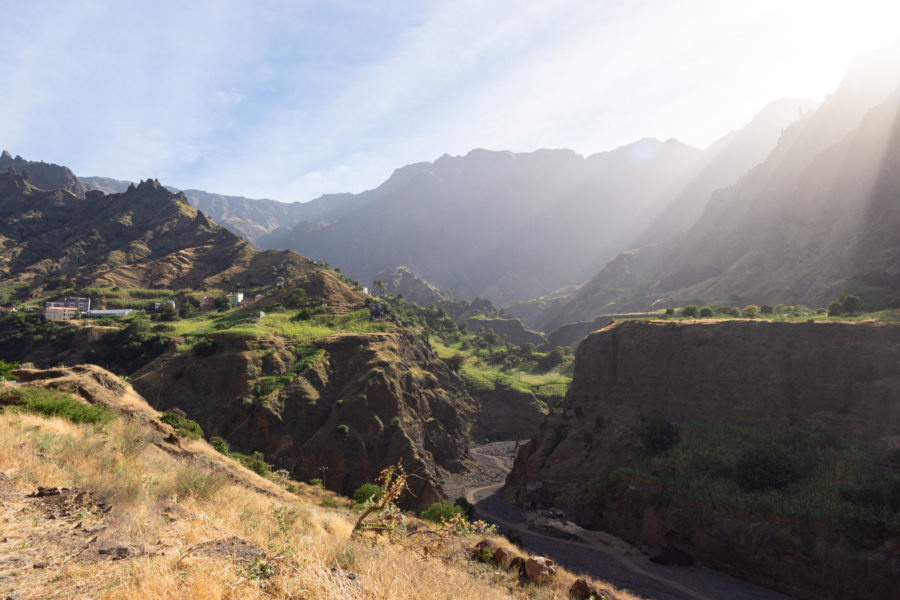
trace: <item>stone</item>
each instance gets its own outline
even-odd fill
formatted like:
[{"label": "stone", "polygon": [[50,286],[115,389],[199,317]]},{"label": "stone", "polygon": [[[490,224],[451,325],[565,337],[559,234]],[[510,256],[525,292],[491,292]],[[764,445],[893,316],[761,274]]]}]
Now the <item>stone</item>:
[{"label": "stone", "polygon": [[525,575],[528,580],[535,583],[545,583],[549,581],[556,575],[558,568],[551,559],[544,557],[529,557],[525,562]]},{"label": "stone", "polygon": [[579,600],[587,600],[593,597],[594,599],[598,600],[601,598],[599,590],[590,582],[582,578],[579,578],[574,582],[569,591],[569,595]]}]

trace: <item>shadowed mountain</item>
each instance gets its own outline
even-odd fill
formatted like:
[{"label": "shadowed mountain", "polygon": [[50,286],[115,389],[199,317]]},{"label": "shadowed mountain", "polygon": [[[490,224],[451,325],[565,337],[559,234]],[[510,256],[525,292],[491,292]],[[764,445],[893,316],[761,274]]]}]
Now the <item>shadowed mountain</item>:
[{"label": "shadowed mountain", "polygon": [[0,276],[13,296],[39,296],[45,291],[67,288],[73,284],[80,287],[112,283],[123,287],[194,288],[218,284],[225,280],[263,284],[275,279],[274,273],[308,261],[292,251],[258,251],[190,206],[182,194],[173,194],[154,180],[148,180],[119,194],[106,195],[95,190],[82,198],[62,189],[48,191],[37,188],[21,174],[9,171],[0,175]]},{"label": "shadowed mountain", "polygon": [[17,155],[14,159],[8,151],[4,150],[0,155],[0,173],[6,172],[11,168],[17,172],[26,176],[31,185],[41,189],[48,190],[63,189],[83,198],[86,194],[86,189],[72,171],[66,167],[51,163],[28,161]]},{"label": "shadowed mountain", "polygon": [[620,254],[569,298],[557,302],[531,321],[550,329],[570,322],[588,320],[611,310],[671,306],[692,302],[773,303],[801,303],[820,308],[841,291],[857,292],[870,307],[894,303],[900,293],[900,183],[897,173],[900,162],[900,132],[898,126],[900,60],[886,58],[874,64],[866,60],[855,64],[838,90],[813,114],[787,129],[766,161],[729,188],[713,194],[699,222],[690,231],[667,242]]},{"label": "shadowed mountain", "polygon": [[[526,154],[475,150],[462,157],[443,156],[433,163],[416,164],[399,170],[378,189],[361,194],[362,206],[329,224],[300,223],[288,234],[271,235],[260,240],[262,247],[290,247],[340,266],[352,277],[368,281],[377,273],[403,264],[439,287],[462,299],[483,296],[503,302],[539,295],[577,281],[583,266],[596,260],[597,253],[615,244],[622,219],[630,223],[659,203],[661,194],[684,177],[696,164],[701,152],[674,141],[643,140],[632,145],[585,159],[569,150],[543,150]],[[597,241],[609,238],[610,242],[597,247]]]}]

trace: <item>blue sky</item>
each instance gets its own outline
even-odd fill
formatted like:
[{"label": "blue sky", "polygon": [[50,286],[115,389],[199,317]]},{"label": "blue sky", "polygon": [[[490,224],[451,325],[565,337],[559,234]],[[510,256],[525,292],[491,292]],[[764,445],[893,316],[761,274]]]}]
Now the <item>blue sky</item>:
[{"label": "blue sky", "polygon": [[836,87],[852,58],[893,41],[900,11],[890,0],[825,1],[637,0],[626,1],[570,0],[372,2],[336,0],[326,2],[142,1],[28,2],[0,0],[0,34],[4,55],[0,65],[0,147],[30,159],[64,163],[79,174],[131,179],[154,177],[169,185],[238,195],[304,202],[326,192],[359,191],[379,185],[398,166],[480,148],[520,150],[567,147],[586,155],[620,146],[646,136],[677,139],[701,147],[744,124],[770,100],[791,96],[820,100]]}]

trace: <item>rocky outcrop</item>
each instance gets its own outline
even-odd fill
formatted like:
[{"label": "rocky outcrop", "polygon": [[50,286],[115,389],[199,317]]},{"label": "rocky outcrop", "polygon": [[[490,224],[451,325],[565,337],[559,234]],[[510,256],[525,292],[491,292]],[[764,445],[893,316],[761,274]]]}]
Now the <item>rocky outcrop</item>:
[{"label": "rocky outcrop", "polygon": [[57,164],[24,160],[20,155],[13,158],[9,152],[4,150],[0,155],[0,172],[6,172],[11,168],[20,173],[25,174],[32,185],[43,190],[56,190],[61,189],[83,198],[86,193],[85,187],[72,171],[66,167]]},{"label": "rocky outcrop", "polygon": [[502,339],[510,343],[518,346],[526,343],[530,343],[536,346],[544,343],[544,337],[539,333],[526,329],[519,319],[499,318],[490,318],[492,319],[472,317],[467,319],[466,323],[468,327],[469,331],[477,333],[483,329],[485,331],[492,330]]},{"label": "rocky outcrop", "polygon": [[533,441],[521,447],[503,492],[506,498],[526,504],[561,508],[587,526],[606,529],[627,540],[686,553],[706,565],[801,598],[841,597],[848,598],[888,597],[900,583],[900,540],[889,532],[854,534],[849,524],[777,517],[771,513],[729,509],[705,502],[628,469],[645,453],[638,431],[647,416],[656,415],[685,426],[704,427],[716,424],[760,430],[828,432],[836,440],[852,437],[879,457],[900,446],[897,424],[900,419],[900,325],[873,323],[802,323],[742,321],[680,323],[658,322],[622,322],[590,334],[579,347],[565,412],[546,417]]},{"label": "rocky outcrop", "polygon": [[657,414],[678,422],[724,422],[738,425],[794,427],[852,437],[881,448],[900,447],[900,324],[798,323],[754,321],[732,321],[684,324],[657,321],[621,323],[589,335],[578,348],[573,380],[568,397],[569,405],[611,419],[622,404],[645,414]]},{"label": "rocky outcrop", "polygon": [[657,313],[623,313],[603,315],[591,321],[582,321],[561,326],[548,335],[547,340],[541,349],[548,350],[562,346],[574,348],[590,333],[606,327],[615,320],[620,320],[638,318],[645,318],[657,316]]},{"label": "rocky outcrop", "polygon": [[158,409],[179,408],[199,422],[207,434],[222,436],[234,449],[262,451],[266,460],[302,479],[322,478],[328,488],[348,495],[362,483],[374,481],[381,469],[401,462],[406,470],[417,474],[409,481],[414,496],[407,502],[413,506],[427,506],[441,498],[435,483],[445,472],[461,470],[468,458],[467,422],[472,420],[473,404],[460,381],[414,337],[403,333],[377,334],[336,334],[317,343],[323,351],[311,365],[297,374],[297,351],[280,340],[212,336],[213,343],[203,349],[165,354],[135,375],[132,382]]},{"label": "rocky outcrop", "polygon": [[532,433],[536,432],[548,410],[547,404],[530,392],[516,390],[496,383],[492,390],[473,391],[477,406],[477,417],[472,430],[472,439],[477,440],[499,440],[528,439]]}]

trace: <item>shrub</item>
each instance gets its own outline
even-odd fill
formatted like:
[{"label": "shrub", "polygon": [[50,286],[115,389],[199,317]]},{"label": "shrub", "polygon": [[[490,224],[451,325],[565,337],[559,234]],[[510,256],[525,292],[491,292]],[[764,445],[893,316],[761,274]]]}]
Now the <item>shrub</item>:
[{"label": "shrub", "polygon": [[179,497],[193,496],[199,499],[206,499],[211,497],[227,484],[227,476],[223,473],[206,468],[189,465],[181,468],[175,473],[174,490]]},{"label": "shrub", "polygon": [[349,426],[345,424],[340,424],[336,426],[336,432],[346,435],[349,435]]},{"label": "shrub", "polygon": [[765,304],[764,304],[760,307],[760,311],[762,314],[769,315],[774,313],[774,309],[771,305]]},{"label": "shrub", "polygon": [[207,338],[201,340],[194,345],[192,349],[195,355],[201,357],[208,357],[215,353],[217,349],[217,344],[215,340]]},{"label": "shrub", "polygon": [[763,491],[782,488],[803,476],[802,466],[786,451],[768,446],[761,446],[746,450],[741,454],[735,464],[732,478],[740,487],[744,491]]},{"label": "shrub", "polygon": [[644,422],[638,427],[637,432],[639,438],[646,450],[652,454],[658,454],[671,448],[677,444],[679,440],[679,433],[678,429],[674,424],[660,416],[655,416]]},{"label": "shrub", "polygon": [[328,508],[339,508],[341,505],[337,499],[329,497],[324,497],[320,502],[320,506]]},{"label": "shrub", "polygon": [[213,448],[219,452],[227,455],[229,452],[229,447],[227,442],[222,438],[218,436],[213,436],[209,441]]},{"label": "shrub", "polygon": [[668,317],[674,317],[675,315],[675,309],[673,308],[666,308],[665,311],[665,316]]},{"label": "shrub", "polygon": [[382,491],[381,487],[375,484],[367,483],[361,486],[354,491],[352,496],[357,504],[364,504],[368,501],[376,501],[381,497]]},{"label": "shrub", "polygon": [[309,480],[309,485],[311,485],[315,487],[324,487],[323,480],[320,478],[314,478]]},{"label": "shrub", "polygon": [[463,354],[459,354],[459,353],[447,358],[443,360],[447,365],[449,369],[456,373],[458,373],[464,362],[467,357]]},{"label": "shrub", "polygon": [[443,501],[441,502],[433,503],[430,507],[421,513],[420,517],[428,521],[439,522],[450,521],[456,515],[463,515],[464,511],[461,507],[449,501]]},{"label": "shrub", "polygon": [[104,424],[110,421],[114,415],[109,409],[99,405],[90,405],[62,392],[40,388],[25,387],[0,394],[0,404],[14,404],[18,410],[43,415],[48,417],[59,416],[75,423]]},{"label": "shrub", "polygon": [[455,500],[454,504],[462,510],[462,514],[470,521],[474,518],[475,506],[469,502],[466,498],[460,497]]},{"label": "shrub", "polygon": [[249,456],[236,452],[230,452],[228,456],[244,465],[246,467],[263,477],[267,477],[271,472],[272,466],[264,461],[264,455],[259,452],[254,452]]},{"label": "shrub", "polygon": [[831,302],[828,306],[827,311],[828,316],[839,316],[843,314],[843,308],[842,303],[836,300]]},{"label": "shrub", "polygon": [[0,381],[7,380],[14,381],[19,378],[13,375],[12,371],[18,368],[19,363],[15,362],[8,363],[0,359]]},{"label": "shrub", "polygon": [[399,416],[395,416],[391,419],[390,423],[391,427],[399,427],[400,425],[400,420]]},{"label": "shrub", "polygon": [[543,357],[537,360],[537,371],[545,372],[561,364],[564,360],[565,356],[562,349],[557,347]]},{"label": "shrub", "polygon": [[682,317],[690,318],[694,318],[698,317],[699,313],[699,307],[696,305],[687,305],[682,309],[681,313]]},{"label": "shrub", "polygon": [[202,437],[203,433],[202,429],[198,423],[192,420],[175,413],[165,412],[160,417],[160,421],[170,425],[175,429],[178,434],[191,439],[198,439]]},{"label": "shrub", "polygon": [[760,313],[759,307],[755,305],[748,305],[743,308],[742,312],[745,317],[753,319],[758,317]]},{"label": "shrub", "polygon": [[699,314],[700,318],[709,318],[714,316],[714,312],[712,308],[708,306],[705,306],[700,309]]}]

